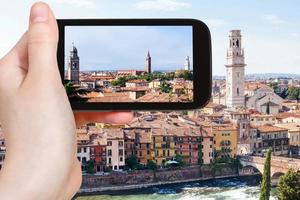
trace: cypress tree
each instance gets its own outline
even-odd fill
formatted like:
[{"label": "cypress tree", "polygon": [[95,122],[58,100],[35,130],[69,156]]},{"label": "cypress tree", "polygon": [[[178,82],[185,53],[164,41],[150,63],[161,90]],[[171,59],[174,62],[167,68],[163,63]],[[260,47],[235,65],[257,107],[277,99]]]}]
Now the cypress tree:
[{"label": "cypress tree", "polygon": [[270,147],[267,152],[267,153],[264,165],[264,169],[262,179],[260,186],[260,196],[259,200],[269,200],[270,196],[271,184],[271,154],[272,150]]}]

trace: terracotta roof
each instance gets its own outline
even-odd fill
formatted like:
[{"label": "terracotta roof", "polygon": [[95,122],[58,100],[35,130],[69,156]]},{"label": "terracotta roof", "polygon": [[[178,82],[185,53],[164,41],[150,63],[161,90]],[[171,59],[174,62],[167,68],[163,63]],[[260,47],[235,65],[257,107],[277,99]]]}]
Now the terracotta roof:
[{"label": "terracotta roof", "polygon": [[149,89],[149,87],[147,86],[141,86],[137,87],[124,87],[120,89],[123,91],[148,91]]},{"label": "terracotta roof", "polygon": [[103,130],[106,135],[107,133],[107,137],[108,141],[110,139],[124,139],[124,134],[122,129],[105,129]]},{"label": "terracotta roof", "polygon": [[244,85],[245,90],[256,90],[263,87],[267,87],[270,88],[270,87],[264,84],[260,83],[250,82],[251,83],[247,82],[249,83],[246,82]]},{"label": "terracotta roof", "polygon": [[256,115],[251,115],[250,118],[273,118],[276,116],[270,115],[264,114],[266,115],[260,114],[254,114]]},{"label": "terracotta roof", "polygon": [[275,126],[271,125],[265,125],[261,126],[257,126],[259,127],[257,128],[260,132],[265,133],[279,132],[282,131],[288,131],[288,129]]},{"label": "terracotta roof", "polygon": [[300,133],[300,123],[283,123],[279,124],[275,124],[275,126],[287,129],[290,131],[299,131]]},{"label": "terracotta roof", "polygon": [[287,118],[290,117],[300,118],[300,113],[294,113],[286,112],[282,112],[284,113],[280,113],[276,115],[276,118],[281,119]]},{"label": "terracotta roof", "polygon": [[100,97],[95,97],[88,99],[88,102],[132,102],[133,100],[129,97],[129,93],[127,92],[118,92],[114,93],[104,93],[104,96]]}]

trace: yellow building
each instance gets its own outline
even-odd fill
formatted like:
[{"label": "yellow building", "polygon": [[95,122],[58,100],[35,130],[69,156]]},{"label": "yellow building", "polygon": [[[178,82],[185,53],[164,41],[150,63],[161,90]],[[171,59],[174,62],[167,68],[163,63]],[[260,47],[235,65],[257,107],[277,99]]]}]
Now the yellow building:
[{"label": "yellow building", "polygon": [[238,131],[237,127],[236,127],[231,124],[229,125],[219,125],[211,126],[210,128],[206,128],[206,132],[207,131],[213,134],[214,138],[214,149],[215,157],[221,158],[225,157],[229,157],[233,158],[236,157],[237,153],[237,143]]},{"label": "yellow building", "polygon": [[174,139],[174,134],[168,133],[166,130],[162,129],[153,129],[152,132],[152,139],[151,158],[155,161],[158,166],[163,166],[168,160],[172,160],[175,156],[175,149],[176,151]]}]

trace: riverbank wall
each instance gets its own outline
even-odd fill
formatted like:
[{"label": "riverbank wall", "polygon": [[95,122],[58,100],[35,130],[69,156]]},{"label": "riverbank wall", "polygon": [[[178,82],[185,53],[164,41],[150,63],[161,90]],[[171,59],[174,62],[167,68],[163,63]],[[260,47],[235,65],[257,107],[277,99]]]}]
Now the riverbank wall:
[{"label": "riverbank wall", "polygon": [[196,181],[207,180],[217,178],[223,178],[236,177],[240,175],[229,165],[225,165],[220,168],[215,168],[211,166],[199,166],[187,167],[179,169],[163,169],[154,171],[148,170],[139,171],[123,172],[115,172],[109,175],[84,175],[82,184],[81,188],[78,193],[78,195],[91,194],[97,194],[112,191],[119,191],[137,189],[163,185],[191,182]]}]

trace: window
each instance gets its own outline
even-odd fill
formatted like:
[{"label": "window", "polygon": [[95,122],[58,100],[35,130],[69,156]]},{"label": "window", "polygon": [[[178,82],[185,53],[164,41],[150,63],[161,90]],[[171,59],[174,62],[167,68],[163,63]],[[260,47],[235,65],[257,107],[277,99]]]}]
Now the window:
[{"label": "window", "polygon": [[119,152],[119,156],[123,156],[123,149],[120,149]]},{"label": "window", "polygon": [[86,163],[87,159],[86,161],[86,157],[83,157],[82,159],[82,163]]},{"label": "window", "polygon": [[120,147],[123,147],[123,141],[119,141],[118,143]]},{"label": "window", "polygon": [[109,164],[113,163],[111,162],[111,158],[109,158],[108,161]]},{"label": "window", "polygon": [[120,162],[123,162],[123,157],[120,157]]},{"label": "window", "polygon": [[112,156],[112,150],[110,148],[107,153],[109,155],[107,156]]},{"label": "window", "polygon": [[107,146],[112,146],[112,141],[107,141]]},{"label": "window", "polygon": [[88,152],[87,151],[87,148],[85,146],[83,149],[84,153]]},{"label": "window", "polygon": [[81,153],[81,148],[77,148],[77,153]]},{"label": "window", "polygon": [[239,88],[237,88],[237,96],[239,96]]}]

